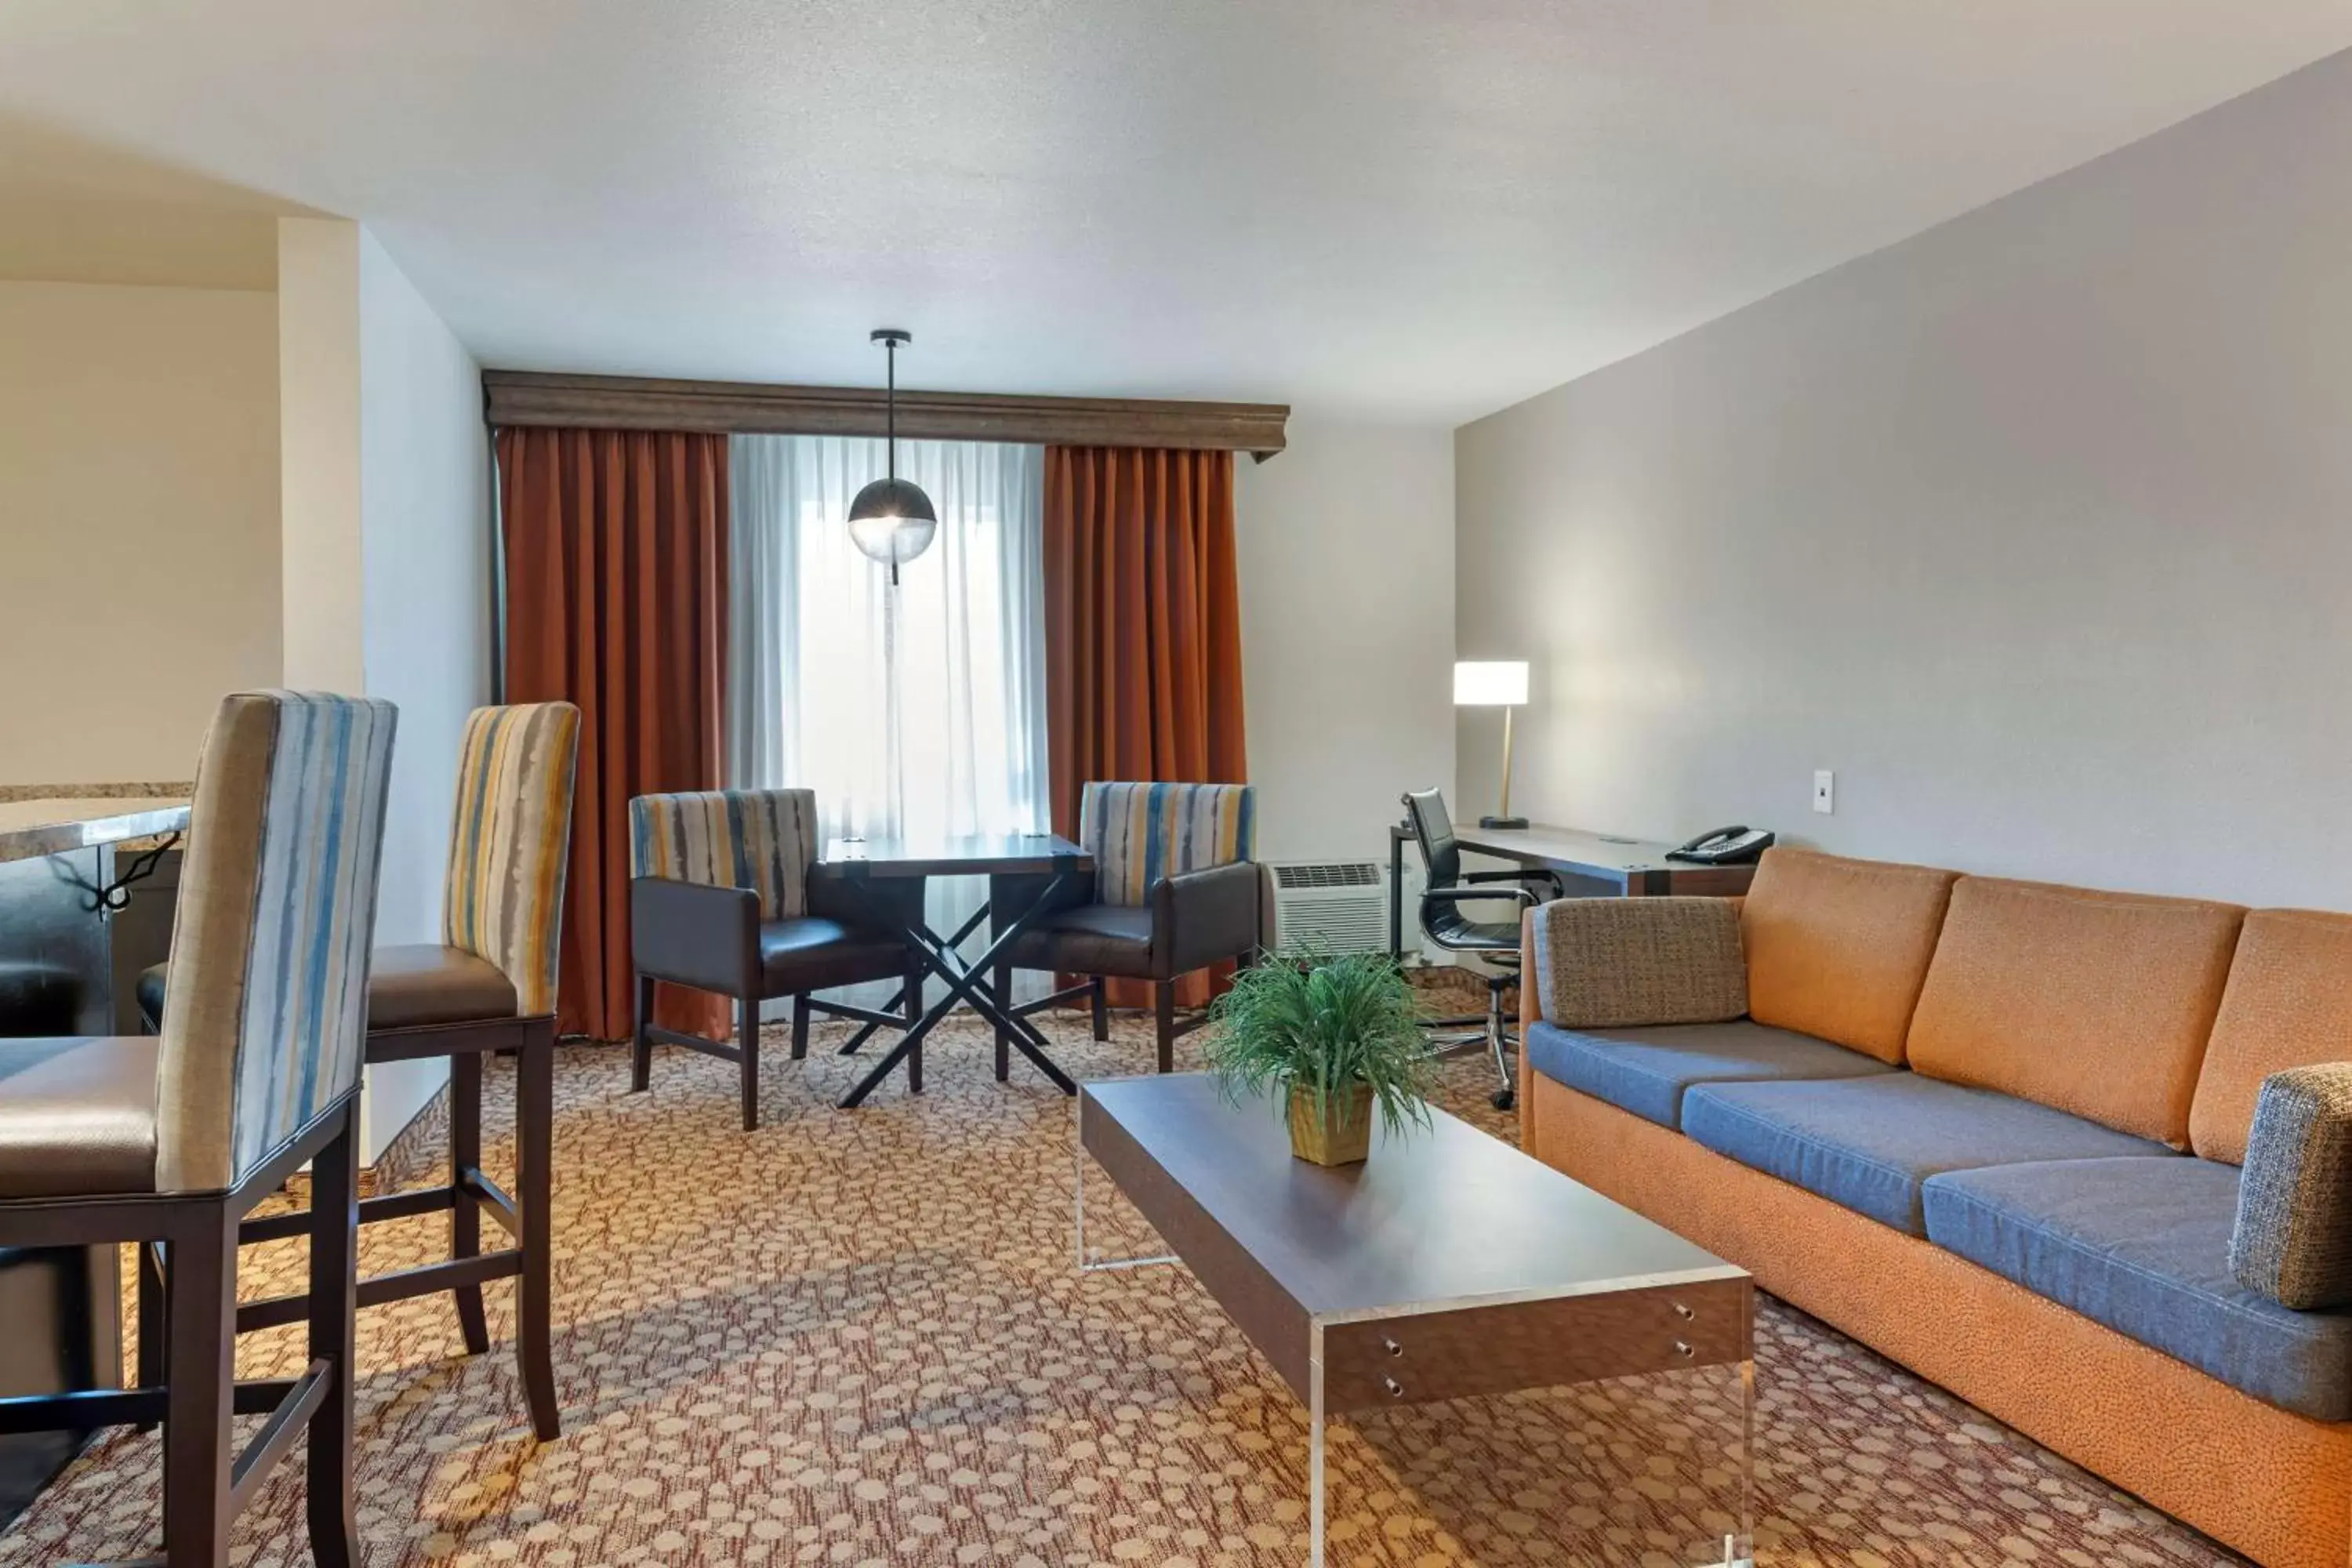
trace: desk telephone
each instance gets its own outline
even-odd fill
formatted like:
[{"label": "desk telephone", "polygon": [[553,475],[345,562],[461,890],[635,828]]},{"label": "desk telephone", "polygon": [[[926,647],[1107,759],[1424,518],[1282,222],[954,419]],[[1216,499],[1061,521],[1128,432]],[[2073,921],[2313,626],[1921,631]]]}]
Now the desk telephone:
[{"label": "desk telephone", "polygon": [[1700,834],[1667,854],[1667,859],[1712,866],[1739,865],[1754,862],[1775,842],[1775,834],[1768,830],[1752,830],[1742,825],[1735,825]]}]

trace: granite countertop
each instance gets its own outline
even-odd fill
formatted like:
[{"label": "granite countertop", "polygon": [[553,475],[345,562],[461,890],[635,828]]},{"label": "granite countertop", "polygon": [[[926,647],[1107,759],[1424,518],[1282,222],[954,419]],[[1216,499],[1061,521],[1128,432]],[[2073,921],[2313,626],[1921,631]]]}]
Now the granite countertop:
[{"label": "granite countertop", "polygon": [[190,806],[186,796],[105,795],[52,795],[34,798],[0,798],[0,862],[34,858],[102,844],[120,844],[182,831],[187,826]]}]

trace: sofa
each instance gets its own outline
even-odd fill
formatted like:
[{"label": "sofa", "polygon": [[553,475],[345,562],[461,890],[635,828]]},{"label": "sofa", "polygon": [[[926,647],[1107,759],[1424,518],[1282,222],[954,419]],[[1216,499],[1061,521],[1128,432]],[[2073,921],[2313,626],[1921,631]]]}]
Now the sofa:
[{"label": "sofa", "polygon": [[1566,900],[1525,915],[1519,1112],[1524,1148],[1562,1172],[1750,1270],[1760,1285],[2109,1480],[2271,1568],[2345,1568],[2352,1551],[2352,917],[2095,891],[1773,848],[1744,899]]}]

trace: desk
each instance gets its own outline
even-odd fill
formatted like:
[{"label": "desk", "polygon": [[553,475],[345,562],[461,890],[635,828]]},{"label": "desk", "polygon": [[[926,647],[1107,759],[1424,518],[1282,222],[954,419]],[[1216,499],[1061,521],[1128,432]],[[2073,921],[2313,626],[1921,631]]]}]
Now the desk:
[{"label": "desk", "polygon": [[959,932],[943,937],[919,920],[908,924],[885,899],[866,900],[874,921],[897,933],[947,985],[947,994],[903,1034],[892,1049],[840,1102],[844,1110],[858,1106],[903,1060],[908,1066],[910,1093],[921,1091],[923,1038],[961,1002],[967,1002],[1005,1036],[1015,1048],[1066,1094],[1076,1094],[1076,1085],[1047,1056],[1044,1036],[1013,1008],[1010,996],[998,997],[987,980],[998,957],[1052,905],[1052,897],[1069,879],[1091,868],[1091,858],[1076,844],[1049,833],[939,838],[838,838],[829,841],[816,871],[860,889],[870,880],[952,876],[1045,875],[1051,880],[1033,905],[1002,926],[986,953],[970,963],[963,960],[956,944],[989,917],[985,902]]},{"label": "desk", "polygon": [[[1533,824],[1524,830],[1456,826],[1455,840],[1463,851],[1495,857],[1558,875],[1570,897],[1733,896],[1745,893],[1754,875],[1754,865],[1714,867],[1665,859],[1673,845],[1611,836],[1544,824]],[[1414,837],[1408,823],[1390,828],[1390,951],[1401,962],[1403,955],[1404,914],[1402,904],[1405,846]]]}]

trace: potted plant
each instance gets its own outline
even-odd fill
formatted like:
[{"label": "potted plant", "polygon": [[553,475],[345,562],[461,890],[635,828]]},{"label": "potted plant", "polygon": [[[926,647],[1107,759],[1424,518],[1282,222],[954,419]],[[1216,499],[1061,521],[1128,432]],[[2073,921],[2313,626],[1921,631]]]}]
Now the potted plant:
[{"label": "potted plant", "polygon": [[1373,1108],[1389,1131],[1430,1124],[1429,1101],[1437,1071],[1422,1030],[1421,1008],[1413,987],[1386,955],[1286,952],[1241,971],[1211,1012],[1218,1028],[1205,1047],[1209,1061],[1229,1100],[1269,1095],[1286,1109],[1294,1154],[1325,1166],[1360,1163],[1368,1157]]}]

